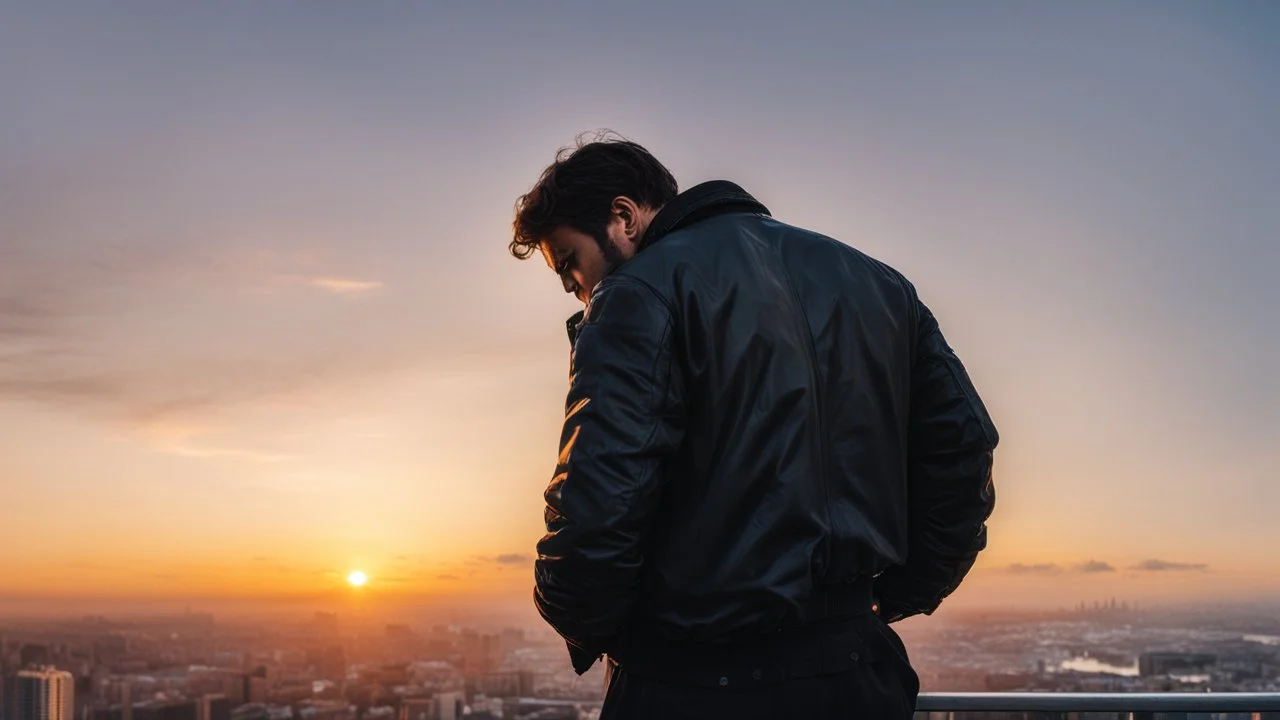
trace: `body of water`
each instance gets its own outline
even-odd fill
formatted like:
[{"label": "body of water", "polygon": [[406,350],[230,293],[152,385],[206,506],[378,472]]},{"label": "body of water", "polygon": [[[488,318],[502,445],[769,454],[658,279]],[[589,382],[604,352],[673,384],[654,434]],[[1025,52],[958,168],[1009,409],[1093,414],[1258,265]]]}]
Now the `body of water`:
[{"label": "body of water", "polygon": [[1130,665],[1116,665],[1099,661],[1095,658],[1087,657],[1075,657],[1064,662],[1059,666],[1061,670],[1088,673],[1107,674],[1128,677],[1136,677],[1140,674],[1137,663]]},{"label": "body of water", "polygon": [[1262,635],[1252,634],[1243,636],[1244,641],[1273,646],[1280,646],[1280,636]]}]

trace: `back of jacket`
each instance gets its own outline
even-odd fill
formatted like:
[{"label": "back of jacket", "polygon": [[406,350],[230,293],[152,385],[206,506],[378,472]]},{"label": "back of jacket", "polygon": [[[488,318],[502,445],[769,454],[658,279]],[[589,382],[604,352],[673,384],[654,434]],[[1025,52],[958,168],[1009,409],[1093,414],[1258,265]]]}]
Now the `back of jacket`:
[{"label": "back of jacket", "polygon": [[549,533],[539,545],[537,605],[577,651],[576,661],[603,651],[624,626],[675,642],[729,642],[806,622],[805,602],[819,586],[846,585],[877,574],[876,592],[887,620],[931,612],[959,583],[985,544],[985,523],[994,503],[990,471],[997,434],[967,375],[913,288],[898,272],[842,243],[774,220],[755,199],[730,182],[698,185],[677,198],[654,219],[642,250],[601,283],[577,332],[559,468],[547,492]]}]

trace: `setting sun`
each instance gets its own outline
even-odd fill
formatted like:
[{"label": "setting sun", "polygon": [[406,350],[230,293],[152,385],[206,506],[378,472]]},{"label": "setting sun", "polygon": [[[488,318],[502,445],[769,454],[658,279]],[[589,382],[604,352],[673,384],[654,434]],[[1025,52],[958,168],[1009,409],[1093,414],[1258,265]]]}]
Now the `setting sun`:
[{"label": "setting sun", "polygon": [[364,572],[358,571],[352,571],[347,578],[347,582],[354,587],[362,587],[368,583],[368,577]]}]

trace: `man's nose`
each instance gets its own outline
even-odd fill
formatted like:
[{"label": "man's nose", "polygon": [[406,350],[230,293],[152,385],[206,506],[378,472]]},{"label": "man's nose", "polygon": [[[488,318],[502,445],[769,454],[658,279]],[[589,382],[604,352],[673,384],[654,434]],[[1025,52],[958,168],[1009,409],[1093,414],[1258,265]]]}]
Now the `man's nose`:
[{"label": "man's nose", "polygon": [[566,273],[561,276],[563,286],[566,293],[575,293],[579,286],[570,273]]}]

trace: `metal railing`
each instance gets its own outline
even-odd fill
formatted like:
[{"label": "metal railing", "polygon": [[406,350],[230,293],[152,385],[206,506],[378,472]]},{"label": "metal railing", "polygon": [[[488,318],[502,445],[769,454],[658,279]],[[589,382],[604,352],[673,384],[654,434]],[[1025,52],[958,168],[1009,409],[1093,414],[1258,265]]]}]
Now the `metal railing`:
[{"label": "metal railing", "polygon": [[943,718],[959,720],[984,713],[1024,713],[1026,718],[1060,718],[1067,720],[1078,717],[1083,713],[1113,713],[1115,717],[1136,720],[1209,720],[1220,715],[1261,720],[1280,720],[1280,693],[1047,693],[926,693],[920,695],[917,705],[917,718]]}]

